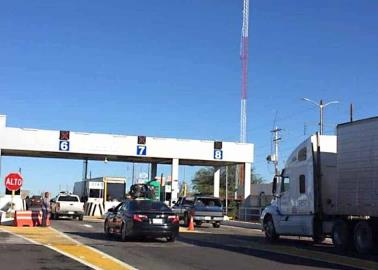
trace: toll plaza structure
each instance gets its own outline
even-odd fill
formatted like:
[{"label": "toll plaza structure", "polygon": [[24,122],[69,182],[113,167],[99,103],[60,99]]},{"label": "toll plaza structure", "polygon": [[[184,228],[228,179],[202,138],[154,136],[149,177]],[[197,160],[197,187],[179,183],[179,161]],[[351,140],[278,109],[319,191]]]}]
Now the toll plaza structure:
[{"label": "toll plaza structure", "polygon": [[[178,194],[179,165],[212,166],[216,168],[214,176],[214,196],[219,197],[220,181],[220,170],[221,166],[241,164],[243,169],[241,173],[243,177],[239,190],[243,190],[243,198],[250,196],[251,182],[250,174],[254,152],[254,145],[245,143],[215,141],[149,137],[143,136],[135,136],[81,132],[76,132],[64,130],[45,130],[39,129],[6,127],[6,115],[0,115],[0,156],[12,156],[91,160],[151,163],[151,179],[157,177],[157,164],[171,164],[172,184],[172,194]],[[172,202],[178,198],[171,198]]]}]

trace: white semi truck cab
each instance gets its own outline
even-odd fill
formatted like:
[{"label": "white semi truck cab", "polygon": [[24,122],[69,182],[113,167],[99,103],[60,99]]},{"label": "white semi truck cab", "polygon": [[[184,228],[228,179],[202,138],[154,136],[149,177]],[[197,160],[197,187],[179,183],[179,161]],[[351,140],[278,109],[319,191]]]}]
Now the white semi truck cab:
[{"label": "white semi truck cab", "polygon": [[289,157],[284,168],[279,176],[275,176],[273,182],[273,190],[274,197],[270,206],[266,207],[261,216],[261,220],[266,238],[270,241],[277,240],[280,235],[297,236],[308,236],[313,238],[315,242],[321,242],[327,237],[331,237],[336,248],[343,252],[354,247],[359,253],[368,253],[377,245],[378,224],[378,117],[337,125],[337,136],[312,135],[298,146]]}]

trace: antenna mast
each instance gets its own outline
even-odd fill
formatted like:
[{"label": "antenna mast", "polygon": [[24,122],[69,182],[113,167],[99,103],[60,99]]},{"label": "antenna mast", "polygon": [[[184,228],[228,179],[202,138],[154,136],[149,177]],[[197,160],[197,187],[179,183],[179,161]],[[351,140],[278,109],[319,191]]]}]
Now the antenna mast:
[{"label": "antenna mast", "polygon": [[242,73],[241,96],[241,113],[240,126],[241,124],[240,131],[240,142],[245,143],[247,142],[247,93],[248,71],[248,43],[249,21],[249,0],[243,0],[243,21],[241,37],[241,41],[240,56],[242,67]]}]

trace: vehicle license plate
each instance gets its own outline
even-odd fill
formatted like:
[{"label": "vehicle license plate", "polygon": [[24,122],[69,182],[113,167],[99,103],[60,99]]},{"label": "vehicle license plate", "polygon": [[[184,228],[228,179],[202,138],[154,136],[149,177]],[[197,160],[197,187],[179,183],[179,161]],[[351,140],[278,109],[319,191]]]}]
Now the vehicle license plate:
[{"label": "vehicle license plate", "polygon": [[210,216],[206,216],[205,219],[206,220],[211,220],[211,217]]},{"label": "vehicle license plate", "polygon": [[163,224],[163,219],[153,219],[152,222],[153,220],[153,224]]},{"label": "vehicle license plate", "polygon": [[68,214],[74,214],[74,212],[73,211],[69,211]]}]

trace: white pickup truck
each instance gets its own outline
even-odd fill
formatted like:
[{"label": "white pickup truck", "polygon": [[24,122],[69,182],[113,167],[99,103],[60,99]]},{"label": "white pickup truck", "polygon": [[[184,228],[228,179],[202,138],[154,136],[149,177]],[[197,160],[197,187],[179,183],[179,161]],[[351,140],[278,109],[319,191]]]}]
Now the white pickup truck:
[{"label": "white pickup truck", "polygon": [[74,218],[78,218],[79,220],[83,220],[84,212],[84,203],[80,201],[79,197],[76,195],[71,194],[67,193],[60,193],[54,198],[50,201],[51,203],[51,215],[52,219],[57,219],[61,216],[68,216]]}]

